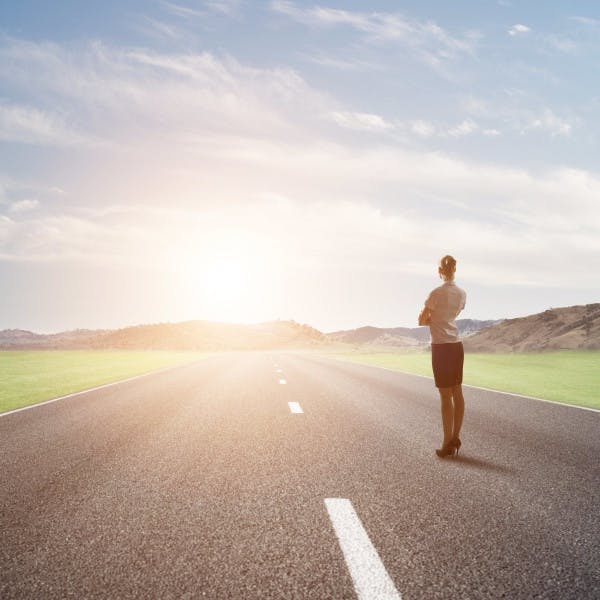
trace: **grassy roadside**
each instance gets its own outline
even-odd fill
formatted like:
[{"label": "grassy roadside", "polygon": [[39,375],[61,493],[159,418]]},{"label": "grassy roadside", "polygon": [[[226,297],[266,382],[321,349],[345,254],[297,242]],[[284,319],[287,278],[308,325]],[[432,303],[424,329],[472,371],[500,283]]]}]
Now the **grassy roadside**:
[{"label": "grassy roadside", "polygon": [[52,398],[163,368],[191,362],[206,357],[209,353],[191,352],[141,351],[0,351],[0,413]]},{"label": "grassy roadside", "polygon": [[[470,353],[465,356],[464,383],[494,389],[600,409],[600,351],[555,351],[557,352],[499,354]],[[430,353],[424,352],[341,352],[328,355],[358,362],[432,377]]]}]

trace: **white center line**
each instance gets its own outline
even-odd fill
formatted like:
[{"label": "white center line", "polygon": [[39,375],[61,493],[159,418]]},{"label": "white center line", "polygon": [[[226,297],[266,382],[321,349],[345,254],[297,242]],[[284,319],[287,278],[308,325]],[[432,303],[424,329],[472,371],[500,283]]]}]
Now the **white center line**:
[{"label": "white center line", "polygon": [[400,600],[401,598],[379,557],[350,501],[342,498],[328,498],[324,501],[351,576],[359,600]]},{"label": "white center line", "polygon": [[279,379],[279,384],[285,385],[288,382],[284,379]]},{"label": "white center line", "polygon": [[288,406],[289,406],[291,412],[297,414],[303,414],[303,410],[298,402],[288,402]]}]

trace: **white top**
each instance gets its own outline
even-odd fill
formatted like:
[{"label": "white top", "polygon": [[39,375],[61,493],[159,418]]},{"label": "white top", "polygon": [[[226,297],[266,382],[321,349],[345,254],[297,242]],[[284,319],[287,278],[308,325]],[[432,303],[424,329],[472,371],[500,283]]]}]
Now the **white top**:
[{"label": "white top", "polygon": [[455,320],[459,313],[464,309],[466,302],[466,292],[457,286],[454,281],[448,281],[431,291],[425,303],[426,307],[431,310],[431,322],[429,326],[431,335],[431,344],[455,343],[460,341],[458,329],[456,325]]}]

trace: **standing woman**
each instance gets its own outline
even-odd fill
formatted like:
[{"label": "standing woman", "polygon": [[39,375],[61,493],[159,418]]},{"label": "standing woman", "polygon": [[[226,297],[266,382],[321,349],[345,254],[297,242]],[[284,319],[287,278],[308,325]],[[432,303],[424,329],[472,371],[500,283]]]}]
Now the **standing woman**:
[{"label": "standing woman", "polygon": [[435,450],[439,457],[451,456],[460,449],[461,443],[459,436],[463,420],[464,410],[464,399],[462,391],[464,352],[455,321],[459,313],[464,309],[466,301],[466,293],[454,283],[456,260],[449,254],[440,259],[438,270],[440,278],[444,280],[443,284],[431,291],[419,316],[419,325],[429,325],[431,335],[432,362],[435,384],[439,391],[441,402],[441,411],[444,437],[442,447]]}]

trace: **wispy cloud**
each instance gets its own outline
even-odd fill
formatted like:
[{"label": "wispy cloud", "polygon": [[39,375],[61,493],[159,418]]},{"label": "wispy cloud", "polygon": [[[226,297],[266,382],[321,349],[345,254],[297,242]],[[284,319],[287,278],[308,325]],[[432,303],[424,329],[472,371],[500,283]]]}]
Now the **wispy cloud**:
[{"label": "wispy cloud", "polygon": [[[55,99],[54,105],[76,106],[81,120],[103,138],[121,142],[128,138],[133,143],[146,144],[150,136],[169,135],[227,132],[240,136],[251,134],[261,135],[281,129],[290,134],[290,127],[300,131],[300,125],[293,126],[292,114],[307,116],[317,122],[323,112],[328,112],[336,105],[326,96],[313,89],[292,69],[258,69],[245,66],[230,57],[217,57],[211,54],[162,53],[145,50],[115,49],[100,43],[93,43],[73,51],[52,43],[36,44],[19,40],[11,40],[0,46],[0,60],[8,66],[0,73],[0,82],[10,83],[12,88],[43,98],[50,93]],[[9,107],[4,110],[5,134],[16,132],[17,125],[48,135],[59,128],[36,108],[28,113]]]},{"label": "wispy cloud", "polygon": [[331,117],[339,126],[355,130],[380,132],[388,130],[393,128],[393,125],[378,115],[369,113],[351,112],[336,112],[331,112]]},{"label": "wispy cloud", "polygon": [[447,134],[453,137],[462,137],[470,134],[478,130],[479,126],[471,119],[466,119],[456,126],[449,129]]},{"label": "wispy cloud", "polygon": [[380,43],[398,43],[410,49],[420,58],[432,66],[436,66],[465,54],[472,54],[480,34],[474,32],[470,32],[461,37],[454,36],[432,21],[420,21],[408,18],[398,13],[373,12],[369,13],[317,6],[310,8],[304,8],[288,0],[275,0],[271,2],[272,10],[307,26],[324,28],[331,27],[347,27],[363,34],[368,41]]},{"label": "wispy cloud", "polygon": [[580,24],[592,27],[600,27],[600,19],[586,16],[571,16],[570,18],[571,20]]},{"label": "wispy cloud", "polygon": [[548,132],[553,136],[570,136],[573,128],[571,123],[564,119],[558,116],[548,108],[547,108],[542,111],[540,115],[534,118],[524,127],[529,130],[539,130]]},{"label": "wispy cloud", "polygon": [[179,17],[186,18],[202,17],[206,15],[206,12],[195,8],[179,4],[165,0],[161,0],[161,5],[169,12],[174,15]]},{"label": "wispy cloud", "polygon": [[516,24],[507,30],[508,35],[515,37],[516,36],[524,35],[532,31],[529,26],[522,24]]},{"label": "wispy cloud", "polygon": [[154,39],[165,40],[170,40],[170,41],[182,39],[187,34],[179,27],[166,21],[146,16],[142,16],[136,25],[137,29]]},{"label": "wispy cloud", "polygon": [[21,213],[33,210],[39,207],[40,203],[37,199],[24,199],[15,202],[11,204],[10,209],[10,213]]},{"label": "wispy cloud", "polygon": [[334,56],[304,54],[303,57],[310,62],[321,66],[336,69],[343,71],[372,71],[385,70],[382,65],[356,58],[342,58]]},{"label": "wispy cloud", "polygon": [[211,10],[217,12],[230,16],[238,14],[240,7],[242,3],[242,0],[204,0],[204,4]]},{"label": "wispy cloud", "polygon": [[[581,120],[575,113],[562,116],[548,106],[540,105],[538,100],[519,90],[505,90],[500,98],[487,99],[470,97],[465,98],[462,104],[464,110],[472,115],[487,120],[487,125],[482,132],[486,135],[497,135],[496,131],[500,129],[522,135],[527,133],[538,132],[549,134],[553,137],[558,136],[568,137],[572,134],[573,130],[581,124]],[[493,123],[501,123],[501,126],[489,126]]]},{"label": "wispy cloud", "polygon": [[233,16],[238,15],[242,2],[241,0],[202,0],[199,4],[197,3],[192,6],[174,2],[167,0],[161,0],[161,4],[167,11],[176,16],[181,17],[186,19],[200,17],[205,17],[211,13],[217,13],[228,16]]},{"label": "wispy cloud", "polygon": [[512,37],[531,37],[538,45],[538,51],[547,52],[574,53],[577,49],[577,43],[571,38],[563,34],[559,34],[537,31],[533,31],[531,27],[523,24],[515,24],[507,30],[507,34]]},{"label": "wispy cloud", "polygon": [[563,35],[547,34],[540,36],[541,41],[550,49],[561,53],[572,54],[578,50],[578,45],[576,41]]},{"label": "wispy cloud", "polygon": [[60,116],[32,107],[6,103],[0,103],[0,140],[39,145],[70,146],[91,143],[85,136],[75,132],[68,127]]},{"label": "wispy cloud", "polygon": [[423,120],[414,120],[407,125],[410,131],[419,136],[425,137],[429,137],[435,134],[436,130],[435,126],[431,123],[427,121]]}]

